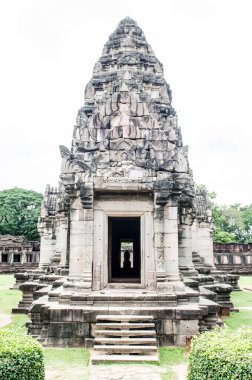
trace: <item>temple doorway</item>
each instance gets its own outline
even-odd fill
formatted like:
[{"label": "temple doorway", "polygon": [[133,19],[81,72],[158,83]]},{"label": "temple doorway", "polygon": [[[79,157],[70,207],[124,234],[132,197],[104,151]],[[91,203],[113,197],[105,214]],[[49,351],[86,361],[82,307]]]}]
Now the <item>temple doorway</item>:
[{"label": "temple doorway", "polygon": [[109,282],[131,282],[135,283],[141,281],[141,258],[140,251],[141,253],[140,244],[140,217],[108,217],[108,254]]}]

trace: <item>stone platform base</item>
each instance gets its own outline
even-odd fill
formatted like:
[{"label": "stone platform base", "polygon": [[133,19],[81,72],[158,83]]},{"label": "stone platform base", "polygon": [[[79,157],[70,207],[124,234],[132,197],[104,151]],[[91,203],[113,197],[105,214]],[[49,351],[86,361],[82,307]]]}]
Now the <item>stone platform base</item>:
[{"label": "stone platform base", "polygon": [[94,340],[96,329],[96,319],[98,315],[132,315],[149,315],[153,317],[158,345],[170,345],[185,346],[187,337],[197,335],[202,331],[211,329],[217,325],[219,306],[214,302],[204,298],[199,302],[196,293],[190,289],[182,294],[160,294],[141,290],[132,292],[128,290],[96,292],[75,292],[71,291],[65,292],[58,288],[34,302],[30,311],[31,322],[27,332],[35,337],[45,346],[72,347],[84,346]]}]

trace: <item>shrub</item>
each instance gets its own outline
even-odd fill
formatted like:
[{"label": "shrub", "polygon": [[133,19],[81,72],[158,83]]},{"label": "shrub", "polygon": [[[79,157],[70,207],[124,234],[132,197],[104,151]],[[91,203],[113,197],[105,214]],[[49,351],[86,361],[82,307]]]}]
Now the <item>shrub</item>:
[{"label": "shrub", "polygon": [[252,329],[240,329],[233,332],[228,329],[217,329],[203,334],[198,337],[193,339],[192,345],[192,349],[189,356],[188,380],[200,380],[204,379],[213,380],[252,380]]},{"label": "shrub", "polygon": [[38,342],[31,337],[19,334],[9,330],[0,330],[0,380],[44,380],[44,358],[42,348]]}]

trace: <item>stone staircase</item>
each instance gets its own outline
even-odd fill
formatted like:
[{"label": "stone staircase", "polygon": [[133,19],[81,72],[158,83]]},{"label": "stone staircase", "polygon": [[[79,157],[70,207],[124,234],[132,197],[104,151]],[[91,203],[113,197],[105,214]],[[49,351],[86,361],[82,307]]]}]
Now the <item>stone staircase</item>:
[{"label": "stone staircase", "polygon": [[145,361],[158,363],[159,361],[155,325],[153,320],[153,316],[128,315],[98,315],[96,318],[96,327],[93,351],[91,355],[91,364],[97,364],[108,361],[121,362],[140,362]]}]

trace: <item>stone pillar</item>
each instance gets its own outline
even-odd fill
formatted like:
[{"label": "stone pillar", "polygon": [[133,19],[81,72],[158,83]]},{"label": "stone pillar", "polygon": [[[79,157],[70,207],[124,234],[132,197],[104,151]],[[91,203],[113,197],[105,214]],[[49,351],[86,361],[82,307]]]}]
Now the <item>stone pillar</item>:
[{"label": "stone pillar", "polygon": [[84,255],[83,268],[83,278],[86,284],[90,286],[91,289],[92,283],[92,269],[93,261],[94,239],[94,214],[93,209],[91,210],[86,209],[84,210],[85,232],[85,237],[84,235],[85,243]]},{"label": "stone pillar", "polygon": [[163,246],[164,238],[164,213],[163,206],[159,205],[155,207],[154,216],[154,248],[155,252],[156,264],[157,276],[158,278],[164,276],[165,271],[164,266],[164,244]]},{"label": "stone pillar", "polygon": [[181,214],[179,217],[180,222],[178,226],[178,244],[179,264],[179,268],[183,275],[187,276],[187,275],[191,276],[196,274],[192,260],[192,223],[193,221],[190,213],[188,213],[186,209],[183,208],[179,210]]},{"label": "stone pillar", "polygon": [[26,255],[24,251],[20,251],[20,264],[23,264],[27,262]]},{"label": "stone pillar", "polygon": [[164,265],[165,269],[166,277],[169,281],[175,281],[179,280],[178,254],[178,208],[175,206],[170,206],[167,204],[164,208]]},{"label": "stone pillar", "polygon": [[40,262],[39,266],[40,268],[44,268],[50,265],[53,257],[56,251],[56,240],[54,228],[54,222],[51,220],[45,220],[39,223],[39,230],[41,238],[40,249]]},{"label": "stone pillar", "polygon": [[75,198],[72,203],[71,209],[70,222],[70,247],[69,270],[69,275],[73,277],[77,277],[81,278],[84,282],[83,286],[86,288],[91,288],[92,274],[92,266],[93,244],[93,210],[87,209],[83,209],[82,204],[80,198]]},{"label": "stone pillar", "polygon": [[69,261],[67,256],[68,246],[68,223],[67,216],[61,214],[58,220],[58,226],[57,231],[58,229],[57,238],[57,246],[56,253],[60,253],[61,254],[61,258],[59,266],[62,268],[65,268],[69,266]]},{"label": "stone pillar", "polygon": [[213,251],[213,244],[212,229],[209,224],[208,222],[203,221],[199,223],[199,226],[197,231],[198,251],[199,255],[204,259],[204,263],[207,265],[214,267],[213,256],[214,258]]},{"label": "stone pillar", "polygon": [[192,251],[193,253],[197,253],[198,251],[198,247],[197,234],[197,230],[198,226],[197,228],[198,222],[197,224],[197,220],[196,218],[193,222],[192,226],[191,226],[192,242]]},{"label": "stone pillar", "polygon": [[154,216],[154,242],[157,267],[157,287],[160,289],[167,289],[173,290],[173,287],[170,282],[174,282],[178,283],[180,281],[178,263],[178,226],[177,207],[167,205],[156,205]]}]

